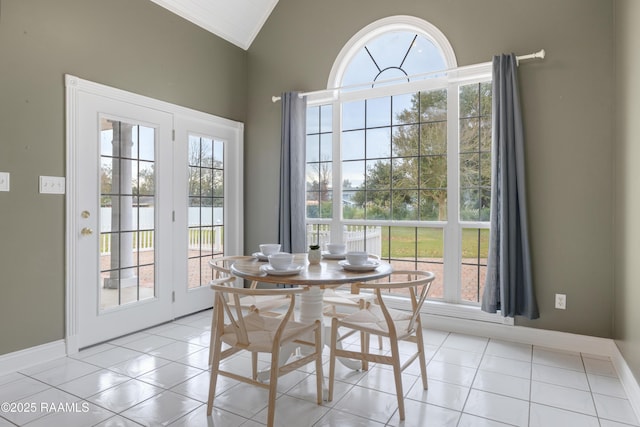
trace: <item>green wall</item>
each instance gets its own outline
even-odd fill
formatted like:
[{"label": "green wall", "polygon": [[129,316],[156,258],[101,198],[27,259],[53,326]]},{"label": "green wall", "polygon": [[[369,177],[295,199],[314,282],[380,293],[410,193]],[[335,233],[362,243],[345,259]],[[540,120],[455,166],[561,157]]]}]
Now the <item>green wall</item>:
[{"label": "green wall", "polygon": [[640,3],[636,0],[615,0],[616,54],[616,119],[615,124],[617,145],[615,163],[616,212],[615,223],[615,270],[614,337],[618,346],[637,379],[640,379],[640,311],[638,305],[640,301],[640,277],[638,273],[638,257],[640,253],[640,222],[638,221],[640,209],[640,193],[637,188],[640,181],[640,169],[637,164],[640,157],[640,97],[640,80],[640,29],[637,24],[640,14]]},{"label": "green wall", "polygon": [[[64,104],[64,77],[65,73],[245,123],[245,252],[249,253],[261,242],[277,239],[277,185],[280,131],[280,103],[271,103],[271,96],[290,90],[308,91],[324,88],[334,61],[342,47],[357,31],[375,20],[392,15],[414,15],[435,24],[451,41],[460,65],[489,61],[493,55],[505,52],[524,54],[546,48],[547,59],[525,63],[519,68],[527,143],[527,169],[534,278],[542,318],[535,321],[517,320],[516,324],[603,337],[614,337],[636,374],[640,368],[640,338],[632,326],[638,324],[638,285],[633,269],[640,233],[634,217],[640,204],[631,184],[640,178],[631,160],[636,152],[638,102],[625,94],[638,73],[638,33],[632,17],[640,13],[634,0],[616,0],[616,47],[627,59],[614,61],[614,0],[421,0],[323,0],[281,0],[247,53],[145,0],[0,0],[0,171],[11,173],[11,193],[0,192],[0,355],[64,338],[64,197],[38,194],[38,175],[65,175]],[[567,293],[567,311],[553,309],[554,293]],[[618,70],[618,103],[614,103],[614,62]],[[614,171],[614,124],[620,128]],[[614,106],[624,113],[614,122]]]},{"label": "green wall", "polygon": [[0,0],[0,171],[11,173],[11,192],[0,192],[0,355],[64,338],[65,297],[65,200],[61,195],[42,195],[37,192],[39,175],[65,176],[64,74],[69,73],[82,78],[238,121],[245,121],[247,53],[147,0]]},{"label": "green wall", "polygon": [[[545,48],[547,59],[522,64],[519,70],[525,129],[527,180],[533,272],[541,318],[534,321],[516,319],[518,325],[604,337],[612,337],[613,269],[612,249],[613,181],[613,0],[421,0],[379,0],[343,1],[281,0],[248,51],[248,103],[245,148],[245,250],[250,251],[260,243],[277,239],[277,194],[279,143],[280,104],[271,103],[271,96],[290,90],[310,91],[325,88],[334,60],[347,41],[363,27],[381,18],[393,15],[412,15],[425,19],[440,29],[452,44],[460,66],[489,61],[494,54],[504,53],[527,54]],[[554,293],[567,294],[567,310],[554,309]]]}]

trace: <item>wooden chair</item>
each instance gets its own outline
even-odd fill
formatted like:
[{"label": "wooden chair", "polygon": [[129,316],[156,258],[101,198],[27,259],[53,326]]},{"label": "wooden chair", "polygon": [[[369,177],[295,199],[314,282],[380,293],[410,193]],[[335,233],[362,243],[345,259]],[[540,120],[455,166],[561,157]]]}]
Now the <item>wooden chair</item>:
[{"label": "wooden chair", "polygon": [[[349,311],[365,309],[370,304],[375,302],[376,297],[373,293],[367,294],[360,293],[360,283],[355,283],[348,286],[344,286],[333,288],[326,288],[323,294],[323,303],[324,305],[323,314],[328,317],[344,317],[349,314],[342,311],[338,311],[338,307],[350,309]],[[379,349],[383,349],[382,338],[380,335],[378,341]],[[369,254],[369,258],[377,260],[381,259],[376,255]]]},{"label": "wooden chair", "polygon": [[[393,272],[394,277],[406,276],[406,280],[401,281],[378,283],[360,283],[359,287],[365,289],[372,289],[377,297],[377,304],[371,304],[366,308],[342,318],[333,317],[331,329],[331,349],[328,400],[332,401],[335,371],[336,357],[345,357],[362,361],[363,370],[368,370],[368,362],[387,364],[393,366],[400,421],[405,419],[404,401],[401,374],[417,358],[419,359],[423,388],[428,389],[425,357],[420,314],[420,310],[425,300],[435,276],[432,272],[403,270]],[[388,308],[384,302],[381,291],[385,289],[408,289],[411,303],[412,311],[402,311]],[[387,356],[369,353],[369,334],[387,337],[390,341],[391,355]],[[337,342],[356,332],[361,332],[361,352],[350,351],[337,348]],[[415,341],[417,347],[416,351],[401,366],[398,343],[401,340]],[[338,329],[342,327],[350,329],[338,339]]]},{"label": "wooden chair", "polygon": [[[283,307],[288,305],[288,296],[269,294],[265,295],[248,295],[241,298],[240,301],[241,307],[251,311],[261,312],[265,315],[277,317],[283,313],[277,311],[273,312],[274,309]],[[233,278],[233,282],[237,279],[232,273],[230,269],[231,265],[237,261],[252,260],[254,257],[246,256],[225,256],[208,261],[213,271],[213,279],[210,284],[215,284],[219,282],[224,282],[233,287],[232,281],[226,281],[225,278]],[[252,281],[250,285],[250,289],[256,289],[258,282]]]},{"label": "wooden chair", "polygon": [[[281,317],[286,309],[282,309],[289,305],[289,296],[271,293],[263,295],[246,295],[239,298],[239,307],[248,311],[253,311],[267,316],[276,317]],[[232,264],[237,261],[242,261],[253,260],[252,256],[225,256],[210,260],[209,263],[213,271],[213,278],[209,284],[212,285],[221,285],[233,287],[237,279],[232,273],[230,269]],[[213,343],[214,339],[216,315],[212,315],[211,336],[210,342]],[[256,289],[258,282],[252,281],[249,289]],[[213,352],[210,346],[209,364],[212,365]],[[254,379],[257,374],[257,362],[253,364]],[[234,305],[236,302],[232,299],[229,304]],[[278,308],[282,310],[277,311],[273,311]]]},{"label": "wooden chair", "polygon": [[[207,415],[211,415],[218,375],[222,375],[233,379],[269,389],[267,426],[271,427],[274,423],[277,382],[279,377],[302,366],[315,361],[317,388],[317,403],[322,404],[322,385],[323,381],[322,364],[322,324],[319,319],[310,324],[302,323],[291,320],[295,304],[296,295],[306,292],[309,288],[261,289],[236,288],[223,285],[215,284],[210,287],[215,291],[215,301],[213,314],[216,318],[214,323],[216,328],[212,345],[213,353],[207,409]],[[242,350],[251,352],[253,365],[257,366],[257,353],[271,353],[270,379],[267,384],[257,380],[255,370],[251,378],[221,369],[221,361]],[[289,306],[286,314],[279,318],[263,316],[257,311],[242,311],[240,297],[275,294],[288,297]],[[313,351],[297,358],[293,358],[286,364],[279,366],[278,362],[281,348],[287,344],[292,344],[311,347]],[[223,343],[230,347],[222,351]]]}]

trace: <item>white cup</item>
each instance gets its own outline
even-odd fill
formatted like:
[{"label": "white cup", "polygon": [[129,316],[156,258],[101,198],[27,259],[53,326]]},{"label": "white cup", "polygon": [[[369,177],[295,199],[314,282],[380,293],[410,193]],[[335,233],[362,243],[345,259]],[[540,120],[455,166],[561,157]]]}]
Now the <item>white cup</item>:
[{"label": "white cup", "polygon": [[279,252],[268,256],[269,262],[271,266],[274,270],[284,270],[288,269],[291,265],[293,261],[293,254],[283,252]]},{"label": "white cup", "polygon": [[280,251],[282,245],[278,244],[260,244],[259,247],[262,254],[268,257],[268,256],[276,253]]},{"label": "white cup", "polygon": [[346,249],[346,245],[344,244],[333,243],[329,243],[325,245],[327,249],[330,254],[341,254],[345,253]]},{"label": "white cup", "polygon": [[347,252],[345,257],[349,264],[354,265],[362,265],[366,263],[368,259],[368,253],[363,251],[354,251],[350,252]]}]

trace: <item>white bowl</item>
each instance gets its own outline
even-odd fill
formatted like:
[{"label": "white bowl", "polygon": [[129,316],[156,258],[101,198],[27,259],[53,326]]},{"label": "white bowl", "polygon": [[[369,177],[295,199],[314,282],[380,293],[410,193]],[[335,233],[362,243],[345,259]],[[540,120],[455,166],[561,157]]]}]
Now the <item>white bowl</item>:
[{"label": "white bowl", "polygon": [[282,245],[278,244],[260,244],[259,246],[260,250],[263,255],[268,256],[276,253],[280,251]]},{"label": "white bowl", "polygon": [[368,253],[364,251],[350,251],[352,252],[347,252],[345,256],[349,264],[354,265],[362,265],[366,263],[368,259]]},{"label": "white bowl", "polygon": [[293,254],[283,252],[279,252],[268,256],[269,262],[271,266],[274,270],[285,270],[292,266],[293,258]]},{"label": "white bowl", "polygon": [[327,249],[330,254],[341,254],[345,253],[346,249],[346,245],[344,244],[333,243],[329,243],[325,245]]}]

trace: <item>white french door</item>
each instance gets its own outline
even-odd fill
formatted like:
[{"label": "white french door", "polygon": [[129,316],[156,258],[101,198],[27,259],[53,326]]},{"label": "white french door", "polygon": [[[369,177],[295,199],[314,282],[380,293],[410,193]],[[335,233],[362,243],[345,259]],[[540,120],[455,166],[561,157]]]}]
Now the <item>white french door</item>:
[{"label": "white french door", "polygon": [[242,253],[242,125],[148,98],[67,76],[67,352],[72,353],[81,348],[155,325],[212,306],[212,296],[207,285],[211,277],[208,260],[217,255]]},{"label": "white french door", "polygon": [[217,256],[242,254],[242,226],[243,222],[242,203],[242,144],[238,143],[238,127],[229,125],[219,120],[211,120],[210,116],[201,117],[195,113],[188,116],[176,115],[174,154],[175,221],[174,252],[175,283],[181,284],[176,290],[174,308],[176,317],[211,307],[213,295],[208,283],[212,277],[209,260]]}]

